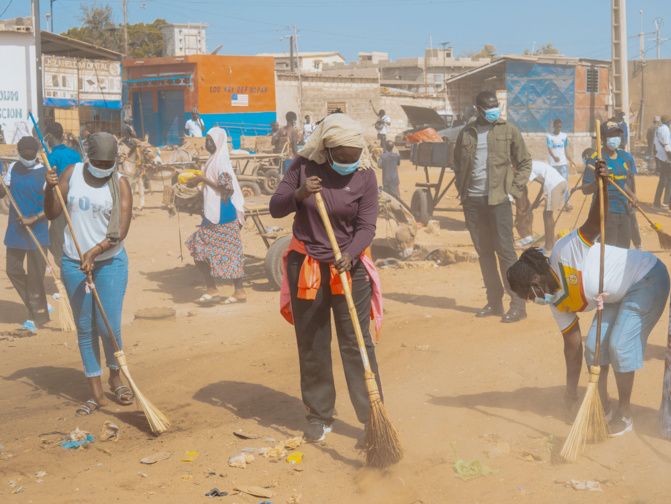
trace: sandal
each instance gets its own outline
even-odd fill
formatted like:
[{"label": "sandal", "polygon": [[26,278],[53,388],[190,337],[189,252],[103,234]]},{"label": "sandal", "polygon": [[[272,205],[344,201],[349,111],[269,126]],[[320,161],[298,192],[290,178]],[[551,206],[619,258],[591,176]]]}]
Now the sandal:
[{"label": "sandal", "polygon": [[90,415],[94,412],[100,408],[99,404],[92,400],[88,400],[84,403],[76,410],[76,416],[86,416]]},{"label": "sandal", "polygon": [[131,405],[134,401],[135,397],[133,393],[130,388],[125,385],[121,385],[116,388],[112,390],[112,393],[116,395],[116,399],[119,404],[124,405]]},{"label": "sandal", "polygon": [[218,295],[212,296],[208,294],[205,294],[195,302],[198,304],[207,306],[208,305],[215,304],[221,302],[221,297]]},{"label": "sandal", "polygon": [[239,299],[232,296],[230,297],[229,297],[222,303],[225,305],[237,303],[244,303],[248,300],[246,298],[240,299]]}]

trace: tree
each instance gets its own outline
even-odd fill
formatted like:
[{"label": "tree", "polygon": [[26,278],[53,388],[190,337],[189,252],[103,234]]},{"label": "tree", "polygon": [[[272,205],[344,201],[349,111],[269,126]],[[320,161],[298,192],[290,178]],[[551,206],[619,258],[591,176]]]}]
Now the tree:
[{"label": "tree", "polygon": [[497,50],[495,46],[490,44],[485,44],[483,48],[478,52],[470,50],[464,51],[461,54],[462,57],[468,57],[472,59],[477,59],[484,58],[493,59],[497,56],[496,51]]},{"label": "tree", "polygon": [[[102,6],[88,6],[82,3],[81,8],[82,14],[79,18],[82,27],[72,27],[63,35],[101,47],[123,53],[123,25],[114,22],[112,8],[106,4]],[[164,49],[164,44],[160,28],[168,24],[165,19],[156,19],[152,24],[139,23],[127,25],[129,52],[128,56],[136,58],[159,57],[163,55]]]},{"label": "tree", "polygon": [[559,50],[554,47],[551,43],[549,43],[542,46],[537,50],[533,51],[533,52],[528,49],[525,49],[524,52],[525,55],[558,55],[560,54]]}]

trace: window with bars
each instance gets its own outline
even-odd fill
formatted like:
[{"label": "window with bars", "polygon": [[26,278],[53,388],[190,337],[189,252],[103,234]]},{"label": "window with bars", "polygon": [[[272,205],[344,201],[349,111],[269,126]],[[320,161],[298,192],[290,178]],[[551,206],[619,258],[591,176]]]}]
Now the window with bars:
[{"label": "window with bars", "polygon": [[586,70],[586,93],[593,94],[598,94],[599,90],[599,69],[596,67],[588,67]]},{"label": "window with bars", "polygon": [[343,113],[346,113],[346,102],[327,102],[327,115],[339,110]]}]

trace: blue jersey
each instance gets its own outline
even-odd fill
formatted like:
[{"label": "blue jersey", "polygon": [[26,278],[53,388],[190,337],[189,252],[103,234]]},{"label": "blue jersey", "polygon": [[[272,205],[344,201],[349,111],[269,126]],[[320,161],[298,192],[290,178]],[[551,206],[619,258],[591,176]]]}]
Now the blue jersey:
[{"label": "blue jersey", "polygon": [[[632,156],[624,150],[616,150],[616,159],[612,159],[608,156],[604,156],[609,172],[609,176],[614,183],[624,190],[627,179],[633,176],[636,170],[635,164]],[[609,212],[620,213],[627,213],[629,205],[628,201],[622,193],[609,185],[608,191],[609,199]],[[584,183],[590,183],[595,180],[594,169],[597,155],[595,152],[588,161],[585,169],[584,178]]]},{"label": "blue jersey", "polygon": [[48,160],[51,168],[56,170],[57,174],[60,176],[66,167],[82,162],[80,154],[76,151],[61,143],[60,145],[53,147],[52,151],[48,156]]},{"label": "blue jersey", "polygon": [[[30,168],[25,167],[21,162],[16,162],[9,167],[10,175],[9,189],[16,203],[24,217],[31,217],[43,211],[43,204],[46,168],[40,164]],[[4,243],[9,248],[31,250],[37,248],[24,226],[17,222],[18,216],[13,206],[10,206],[8,222]],[[45,246],[49,244],[47,219],[43,219],[31,227],[41,245]]]}]

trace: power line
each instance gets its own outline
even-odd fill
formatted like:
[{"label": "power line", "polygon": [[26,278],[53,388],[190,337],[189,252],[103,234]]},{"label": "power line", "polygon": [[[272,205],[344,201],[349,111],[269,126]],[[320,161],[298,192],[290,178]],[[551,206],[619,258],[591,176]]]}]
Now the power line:
[{"label": "power line", "polygon": [[2,17],[4,15],[11,5],[13,1],[14,0],[9,0],[9,2],[8,4],[2,12],[1,14],[0,12],[0,17]]}]

